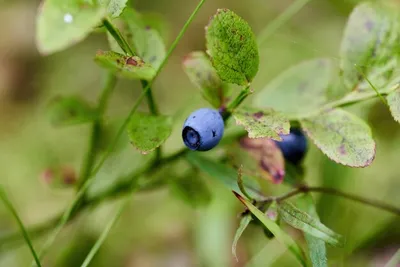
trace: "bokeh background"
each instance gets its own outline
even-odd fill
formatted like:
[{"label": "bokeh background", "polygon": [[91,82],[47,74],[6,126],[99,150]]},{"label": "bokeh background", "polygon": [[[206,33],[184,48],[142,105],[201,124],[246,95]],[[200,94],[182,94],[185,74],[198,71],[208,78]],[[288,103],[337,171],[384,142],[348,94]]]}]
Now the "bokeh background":
[{"label": "bokeh background", "polygon": [[[100,91],[105,72],[94,63],[93,58],[98,48],[107,49],[107,41],[104,34],[94,33],[84,41],[64,51],[45,57],[39,55],[35,46],[35,19],[39,0],[0,0],[0,180],[26,225],[36,225],[46,221],[63,211],[74,195],[73,189],[50,189],[40,178],[40,174],[51,165],[60,164],[69,166],[78,172],[86,148],[90,125],[62,128],[53,128],[46,117],[45,106],[53,96],[77,94],[94,103]],[[113,229],[90,266],[162,267],[205,266],[209,267],[242,266],[296,266],[296,262],[281,244],[264,236],[261,229],[253,226],[247,229],[238,246],[239,262],[231,255],[231,245],[242,207],[228,189],[204,176],[211,194],[211,201],[206,205],[189,204],[168,187],[151,192],[133,194],[130,205]],[[328,186],[400,206],[399,156],[400,152],[400,127],[392,118],[387,108],[376,99],[348,108],[371,124],[377,145],[376,159],[370,167],[361,169],[346,168],[330,161],[312,145],[306,158],[305,164],[308,184]],[[317,57],[337,58],[342,32],[349,14],[359,0],[313,0],[261,46],[261,61],[260,70],[254,84],[255,91],[261,90],[271,79],[294,63]],[[330,266],[382,266],[400,246],[400,218],[389,213],[334,197],[315,194],[317,209],[323,223],[347,238],[346,246],[340,249],[327,246]],[[256,34],[288,7],[293,0],[213,0],[206,3],[180,43],[154,86],[155,97],[163,113],[184,118],[194,109],[205,105],[183,71],[181,63],[184,56],[192,50],[205,50],[204,27],[217,8],[229,8],[247,20]],[[114,212],[118,200],[105,202],[78,217],[63,231],[44,261],[44,266],[79,266]],[[135,6],[139,12],[159,13],[164,19],[168,46],[198,3],[194,0],[135,0]],[[142,155],[124,140],[98,175],[96,186],[100,188],[114,182],[117,177],[142,165],[150,156]],[[112,131],[129,110],[141,91],[140,83],[120,80],[110,102],[106,120]],[[0,266],[28,266],[31,256],[25,244],[14,246],[0,243]],[[15,222],[4,206],[0,204],[0,234],[18,229]],[[182,147],[180,134],[181,124],[177,123],[165,147],[166,154]],[[39,249],[43,239],[35,239],[35,246]],[[144,103],[140,109],[147,110]]]}]

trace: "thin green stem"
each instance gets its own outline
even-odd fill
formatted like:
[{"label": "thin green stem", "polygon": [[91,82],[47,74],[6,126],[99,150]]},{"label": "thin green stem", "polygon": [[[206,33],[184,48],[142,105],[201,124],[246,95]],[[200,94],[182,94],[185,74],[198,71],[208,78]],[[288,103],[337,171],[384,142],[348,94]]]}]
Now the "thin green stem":
[{"label": "thin green stem", "polygon": [[265,27],[258,36],[258,44],[260,45],[262,44],[269,38],[283,25],[292,17],[304,7],[307,3],[311,1],[312,0],[297,0],[292,4],[283,12],[276,18]]},{"label": "thin green stem", "polygon": [[[146,94],[148,104],[150,112],[154,115],[158,115],[159,113],[159,111],[155,101],[154,100],[153,93],[152,95],[152,90],[148,90]],[[143,89],[147,88],[148,84],[148,82],[144,80],[141,80],[142,85]]]},{"label": "thin green stem", "polygon": [[85,267],[89,266],[90,263],[104,242],[109,233],[114,225],[120,217],[124,209],[129,202],[130,198],[128,198],[122,202],[119,208],[114,216],[109,222],[103,231],[99,238],[94,245],[85,259],[81,266],[81,267]]},{"label": "thin green stem", "polygon": [[250,84],[248,85],[242,89],[238,96],[231,102],[223,113],[222,115],[224,120],[227,121],[230,117],[231,116],[233,111],[252,93],[252,90],[250,88]]},{"label": "thin green stem", "polygon": [[[166,65],[167,61],[176,47],[191,23],[202,6],[205,2],[205,0],[201,0],[184,25],[182,29],[176,38],[168,51],[166,56],[157,71],[155,76],[149,84],[143,90],[143,91],[135,103],[129,114],[124,121],[121,127],[120,127],[116,136],[104,155],[96,167],[95,167],[90,176],[85,182],[80,189],[72,202],[63,215],[59,223],[53,233],[49,238],[43,247],[39,257],[44,255],[45,253],[55,240],[58,235],[61,231],[66,223],[69,221],[70,217],[78,211],[78,205],[81,201],[85,194],[87,190],[93,182],[95,176],[111,153],[125,130],[128,123],[143,99],[150,88],[152,84],[163,68]],[[104,20],[105,25],[108,30],[113,28],[112,24],[108,20]],[[120,31],[114,31],[118,33]]]},{"label": "thin green stem", "polygon": [[389,107],[389,106],[386,100],[382,95],[372,83],[365,74],[362,70],[363,69],[359,68],[356,64],[355,67],[363,77],[368,83],[373,90],[374,90],[376,94],[385,105]]},{"label": "thin green stem", "polygon": [[122,35],[120,31],[114,26],[108,18],[107,18],[103,20],[103,24],[107,30],[113,37],[117,42],[120,47],[127,55],[132,56],[136,56],[136,55],[129,45],[128,43]]},{"label": "thin green stem", "polygon": [[19,226],[21,232],[30,250],[35,262],[38,267],[41,267],[41,264],[36,252],[33,246],[29,236],[17,212],[9,199],[2,186],[0,186],[0,197],[4,203],[7,208],[11,213],[17,222]]},{"label": "thin green stem", "polygon": [[83,167],[82,165],[81,171],[80,178],[78,182],[78,190],[82,186],[89,176],[96,158],[96,151],[100,137],[101,133],[102,123],[103,116],[107,106],[108,100],[116,84],[116,77],[113,73],[108,73],[106,77],[104,88],[99,98],[97,109],[98,113],[97,119],[93,122],[91,130],[90,139],[88,149],[84,158]]},{"label": "thin green stem", "polygon": [[299,194],[311,192],[316,192],[333,195],[341,197],[373,207],[383,210],[387,211],[400,216],[400,208],[395,207],[391,205],[375,200],[373,200],[351,194],[343,192],[339,190],[333,188],[317,187],[311,187],[303,185],[287,193],[280,196],[273,197],[267,197],[260,202],[264,204],[275,201],[280,202],[288,199]]}]

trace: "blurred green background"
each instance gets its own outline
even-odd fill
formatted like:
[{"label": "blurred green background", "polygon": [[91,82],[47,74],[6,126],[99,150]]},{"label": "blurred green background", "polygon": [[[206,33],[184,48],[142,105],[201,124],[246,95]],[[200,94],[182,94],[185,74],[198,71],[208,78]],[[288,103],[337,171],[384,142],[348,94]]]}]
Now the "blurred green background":
[{"label": "blurred green background", "polygon": [[[49,99],[57,95],[79,94],[94,103],[100,91],[105,72],[94,63],[93,58],[97,48],[107,49],[107,41],[104,34],[94,33],[84,41],[62,52],[46,57],[39,56],[35,46],[35,19],[39,0],[0,0],[0,180],[26,225],[40,224],[60,213],[72,199],[74,193],[72,189],[60,190],[51,189],[40,180],[41,171],[54,164],[68,165],[78,172],[85,151],[89,132],[89,125],[64,128],[52,128],[47,119],[44,110]],[[233,266],[297,266],[295,260],[282,245],[265,237],[259,228],[249,227],[240,241],[238,248],[239,263],[231,255],[231,245],[242,207],[229,190],[205,177],[213,198],[208,205],[188,205],[170,188],[132,195],[132,202],[112,231],[90,266],[163,267],[198,266],[216,267]],[[346,168],[330,161],[312,145],[306,159],[305,165],[308,184],[328,186],[400,206],[400,183],[398,165],[400,150],[400,127],[392,118],[387,108],[376,99],[349,108],[370,123],[377,145],[376,159],[370,167],[361,169]],[[260,71],[254,83],[255,90],[259,90],[272,78],[293,64],[311,58],[328,56],[337,59],[341,35],[349,14],[359,0],[313,0],[260,47],[261,59]],[[154,86],[155,97],[163,113],[183,118],[175,125],[173,134],[164,147],[166,153],[175,151],[183,146],[180,135],[181,123],[192,110],[205,105],[183,71],[181,63],[184,56],[192,50],[205,50],[204,27],[217,8],[229,8],[247,20],[256,34],[294,1],[288,0],[209,0],[204,6],[173,54]],[[400,218],[382,211],[334,197],[316,194],[317,209],[323,223],[346,238],[346,248],[328,248],[329,266],[382,266],[400,246]],[[79,266],[115,211],[117,200],[104,203],[82,214],[64,230],[45,259],[44,266]],[[141,12],[160,13],[167,23],[167,42],[169,46],[196,5],[196,0],[134,0],[135,8]],[[116,178],[142,165],[150,156],[142,155],[123,140],[119,148],[106,163],[98,175],[94,192],[114,182]],[[106,121],[111,127],[127,114],[141,91],[140,83],[120,80],[111,100]],[[32,258],[26,246],[12,247],[0,243],[0,266],[26,266]],[[0,204],[0,234],[17,229],[16,223],[4,206]],[[44,240],[37,239],[34,244],[38,249]],[[147,110],[144,102],[140,110]],[[168,173],[163,173],[165,179],[169,178]]]}]

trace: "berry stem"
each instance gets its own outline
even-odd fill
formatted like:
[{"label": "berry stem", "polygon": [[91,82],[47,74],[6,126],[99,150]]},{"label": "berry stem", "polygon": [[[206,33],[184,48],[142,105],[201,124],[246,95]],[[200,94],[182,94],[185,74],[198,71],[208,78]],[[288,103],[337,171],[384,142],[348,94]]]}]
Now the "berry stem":
[{"label": "berry stem", "polygon": [[225,122],[226,121],[231,117],[233,111],[248,97],[252,92],[250,88],[250,84],[247,85],[247,86],[243,88],[239,94],[227,107],[222,113],[222,116]]}]

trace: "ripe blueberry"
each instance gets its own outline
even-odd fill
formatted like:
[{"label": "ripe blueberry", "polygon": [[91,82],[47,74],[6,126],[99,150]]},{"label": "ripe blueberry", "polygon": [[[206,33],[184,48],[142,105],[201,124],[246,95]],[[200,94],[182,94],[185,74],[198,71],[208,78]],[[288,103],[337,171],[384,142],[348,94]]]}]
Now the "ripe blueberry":
[{"label": "ripe blueberry", "polygon": [[223,119],[218,111],[212,109],[206,108],[202,108],[193,112],[189,116],[185,121],[183,126],[182,137],[185,144],[188,148],[192,150],[205,151],[209,150],[213,148],[218,144],[222,137],[224,132],[224,123]]},{"label": "ripe blueberry", "polygon": [[289,162],[296,165],[301,162],[305,155],[307,148],[307,140],[303,133],[300,129],[295,128],[291,128],[289,135],[281,135],[282,141],[275,141],[281,150],[285,159]]}]

